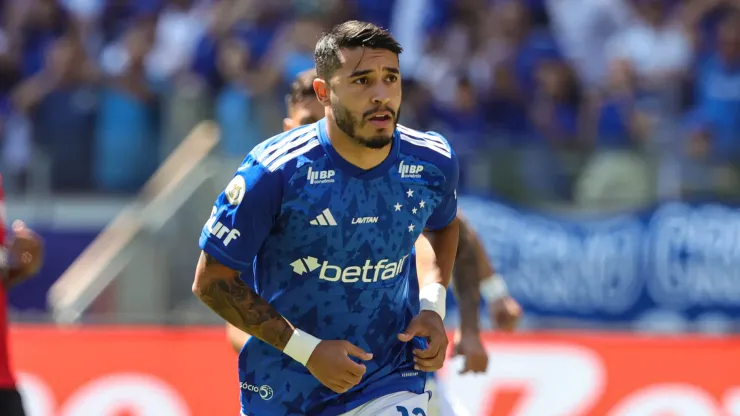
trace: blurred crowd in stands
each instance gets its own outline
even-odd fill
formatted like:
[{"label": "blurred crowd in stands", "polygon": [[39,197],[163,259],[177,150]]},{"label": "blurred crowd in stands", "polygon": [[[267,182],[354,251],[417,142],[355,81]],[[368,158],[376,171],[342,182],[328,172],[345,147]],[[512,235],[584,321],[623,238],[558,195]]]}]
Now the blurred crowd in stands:
[{"label": "blurred crowd in stands", "polygon": [[414,128],[440,131],[448,137],[463,161],[462,181],[469,192],[488,192],[524,204],[556,202],[590,208],[644,205],[663,198],[702,198],[734,200],[740,195],[740,0],[108,0],[0,0],[0,108],[1,168],[6,185],[17,194],[44,180],[58,193],[135,193],[161,162],[200,120],[215,119],[223,129],[220,151],[229,156],[244,156],[256,143],[280,131],[288,86],[297,73],[313,66],[313,48],[323,29],[351,17],[371,21],[390,29],[406,49],[400,59],[405,87],[402,122]]}]

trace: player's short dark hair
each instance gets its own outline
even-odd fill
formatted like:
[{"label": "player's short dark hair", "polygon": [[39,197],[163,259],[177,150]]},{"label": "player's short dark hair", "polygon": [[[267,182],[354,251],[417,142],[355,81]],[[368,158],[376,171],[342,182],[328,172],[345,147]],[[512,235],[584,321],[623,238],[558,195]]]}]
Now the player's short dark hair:
[{"label": "player's short dark hair", "polygon": [[338,51],[342,48],[357,48],[362,47],[388,50],[399,56],[404,50],[388,31],[372,23],[353,20],[345,22],[334,27],[329,31],[323,34],[317,43],[314,56],[318,77],[327,80],[341,65]]},{"label": "player's short dark hair", "polygon": [[292,83],[290,88],[290,92],[286,99],[289,106],[293,106],[300,102],[306,98],[311,97],[315,98],[315,94],[313,86],[313,82],[317,75],[316,69],[309,69],[298,74]]}]

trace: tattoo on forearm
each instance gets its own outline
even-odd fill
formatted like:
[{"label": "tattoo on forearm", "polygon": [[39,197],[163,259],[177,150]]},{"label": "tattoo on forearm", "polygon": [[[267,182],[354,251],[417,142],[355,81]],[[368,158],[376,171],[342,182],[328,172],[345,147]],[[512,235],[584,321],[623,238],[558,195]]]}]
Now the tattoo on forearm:
[{"label": "tattoo on forearm", "polygon": [[[216,277],[208,279],[208,283],[200,296],[201,300],[222,317],[241,330],[266,342],[282,351],[293,333],[293,327],[279,312],[242,281],[238,276],[235,278],[214,276]],[[206,266],[218,262],[210,256],[205,254]]]},{"label": "tattoo on forearm", "polygon": [[479,263],[477,258],[475,249],[471,241],[471,234],[464,222],[459,221],[459,239],[457,255],[453,277],[453,286],[460,312],[461,330],[464,332],[473,332],[477,333],[479,330],[479,312],[480,298]]}]

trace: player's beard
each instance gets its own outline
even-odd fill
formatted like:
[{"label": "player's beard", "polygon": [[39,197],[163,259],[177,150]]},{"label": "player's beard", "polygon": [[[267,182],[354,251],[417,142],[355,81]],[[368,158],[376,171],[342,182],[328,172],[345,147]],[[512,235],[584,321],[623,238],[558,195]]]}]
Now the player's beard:
[{"label": "player's beard", "polygon": [[393,130],[387,135],[380,134],[368,137],[356,135],[357,127],[365,123],[364,119],[357,120],[349,109],[332,100],[331,106],[333,115],[338,128],[350,137],[354,139],[358,144],[371,149],[382,149],[391,143],[400,112],[400,108],[395,111],[384,109],[392,112],[393,118]]}]

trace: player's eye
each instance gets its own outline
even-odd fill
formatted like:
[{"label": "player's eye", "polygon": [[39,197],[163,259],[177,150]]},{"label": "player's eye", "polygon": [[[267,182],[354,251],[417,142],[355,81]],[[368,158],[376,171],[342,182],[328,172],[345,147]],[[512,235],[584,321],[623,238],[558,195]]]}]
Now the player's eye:
[{"label": "player's eye", "polygon": [[387,81],[392,83],[398,81],[398,76],[396,75],[388,75],[386,79]]},{"label": "player's eye", "polygon": [[360,85],[364,85],[368,83],[369,82],[367,78],[366,77],[362,77],[362,78],[355,79],[354,81],[351,81],[355,84]]}]

